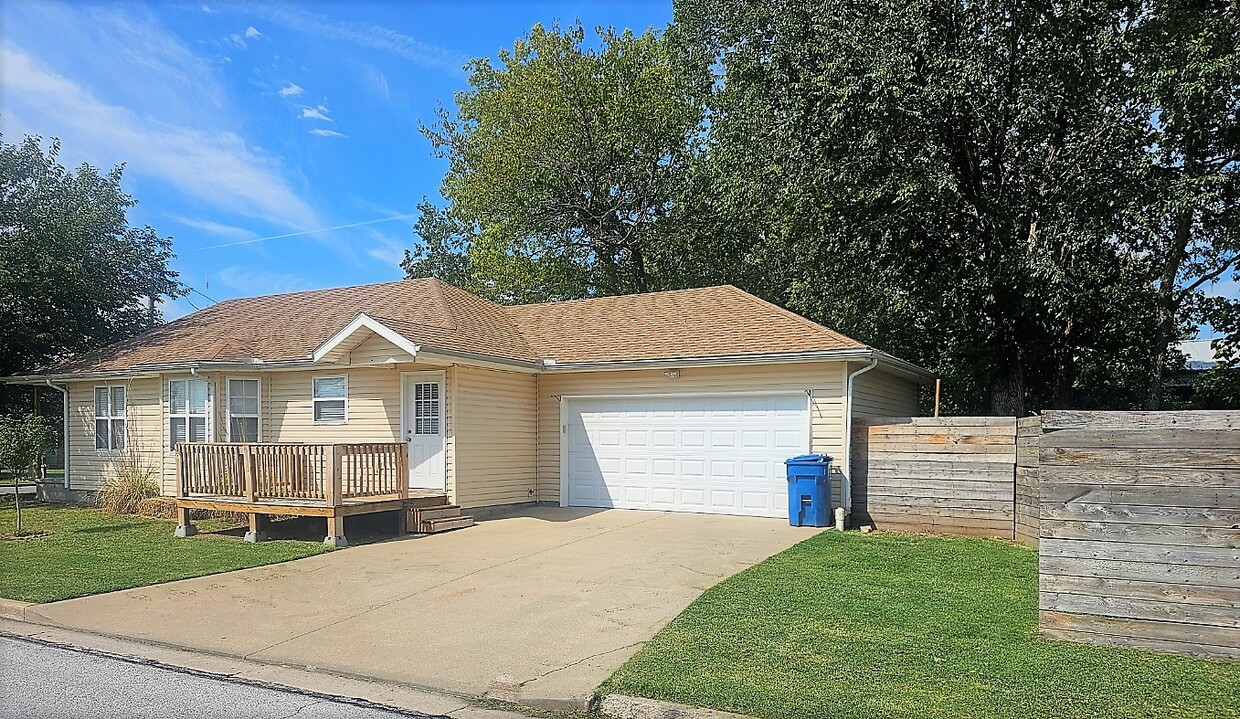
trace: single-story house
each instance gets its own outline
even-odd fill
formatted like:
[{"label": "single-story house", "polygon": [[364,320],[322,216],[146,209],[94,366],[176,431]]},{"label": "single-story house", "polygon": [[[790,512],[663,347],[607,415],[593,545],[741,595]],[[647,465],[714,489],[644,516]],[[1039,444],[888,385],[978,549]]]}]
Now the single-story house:
[{"label": "single-story house", "polygon": [[[65,392],[67,441],[65,487],[92,491],[120,467],[136,462],[158,475],[167,496],[246,496],[250,501],[279,496],[334,502],[392,492],[439,495],[477,515],[531,503],[785,517],[787,505],[783,460],[807,452],[830,454],[838,471],[847,473],[850,417],[914,415],[926,371],[730,286],[505,307],[435,279],[412,280],[224,301],[120,343],[63,362],[44,372],[5,380],[53,386]],[[244,486],[243,472],[310,474],[285,481],[284,491]],[[300,486],[327,476],[332,462],[346,465],[344,488]],[[849,504],[844,482],[834,501]],[[382,484],[394,470],[403,475],[397,483]]]}]

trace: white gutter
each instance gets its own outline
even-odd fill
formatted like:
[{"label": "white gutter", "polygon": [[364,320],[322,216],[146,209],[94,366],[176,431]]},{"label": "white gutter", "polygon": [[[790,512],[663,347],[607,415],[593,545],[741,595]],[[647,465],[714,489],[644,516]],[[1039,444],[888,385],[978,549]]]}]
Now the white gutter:
[{"label": "white gutter", "polygon": [[566,372],[622,370],[673,367],[704,367],[724,365],[791,363],[815,361],[880,361],[892,371],[912,378],[926,385],[935,378],[931,373],[909,362],[870,348],[853,349],[778,353],[759,353],[744,355],[710,356],[629,360],[566,362],[551,360],[542,360],[542,370],[547,371]]},{"label": "white gutter", "polygon": [[70,410],[69,394],[68,389],[54,384],[48,379],[46,385],[61,392],[63,401],[62,408],[62,439],[63,469],[64,473],[63,484],[65,490],[70,489],[70,473],[69,460],[70,454],[69,450],[70,442],[69,432],[70,424],[69,420]]},{"label": "white gutter", "polygon": [[842,486],[842,500],[845,516],[851,516],[852,504],[851,451],[854,382],[855,378],[874,369],[879,364],[879,359],[876,355],[868,365],[849,374],[846,379],[845,396],[844,438],[843,443],[842,474],[845,480]]}]

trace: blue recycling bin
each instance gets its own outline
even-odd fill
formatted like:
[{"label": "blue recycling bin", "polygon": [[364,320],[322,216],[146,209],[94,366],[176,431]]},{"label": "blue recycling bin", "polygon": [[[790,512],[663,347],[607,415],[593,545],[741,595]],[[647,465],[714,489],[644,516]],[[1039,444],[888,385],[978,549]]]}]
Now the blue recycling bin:
[{"label": "blue recycling bin", "polygon": [[789,521],[791,526],[806,526],[823,527],[831,525],[831,515],[830,456],[821,454],[808,454],[791,458],[785,461],[788,485]]}]

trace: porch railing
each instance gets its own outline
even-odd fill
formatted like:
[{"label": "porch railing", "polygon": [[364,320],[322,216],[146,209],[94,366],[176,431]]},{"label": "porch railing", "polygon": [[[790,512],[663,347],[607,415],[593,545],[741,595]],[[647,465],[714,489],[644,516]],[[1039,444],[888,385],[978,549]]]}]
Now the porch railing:
[{"label": "porch railing", "polygon": [[182,443],[177,446],[177,496],[208,495],[242,499],[247,502],[287,499],[325,503],[329,506],[339,506],[344,500],[374,497],[406,497],[408,493],[406,444],[400,443],[305,444],[290,443]]}]

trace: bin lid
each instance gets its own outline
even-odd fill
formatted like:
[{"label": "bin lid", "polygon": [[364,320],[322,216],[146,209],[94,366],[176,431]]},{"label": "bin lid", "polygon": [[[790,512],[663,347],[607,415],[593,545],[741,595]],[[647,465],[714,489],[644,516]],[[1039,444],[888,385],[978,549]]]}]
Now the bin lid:
[{"label": "bin lid", "polygon": [[789,465],[794,464],[806,464],[830,462],[830,456],[823,454],[805,454],[785,460],[785,464]]}]

